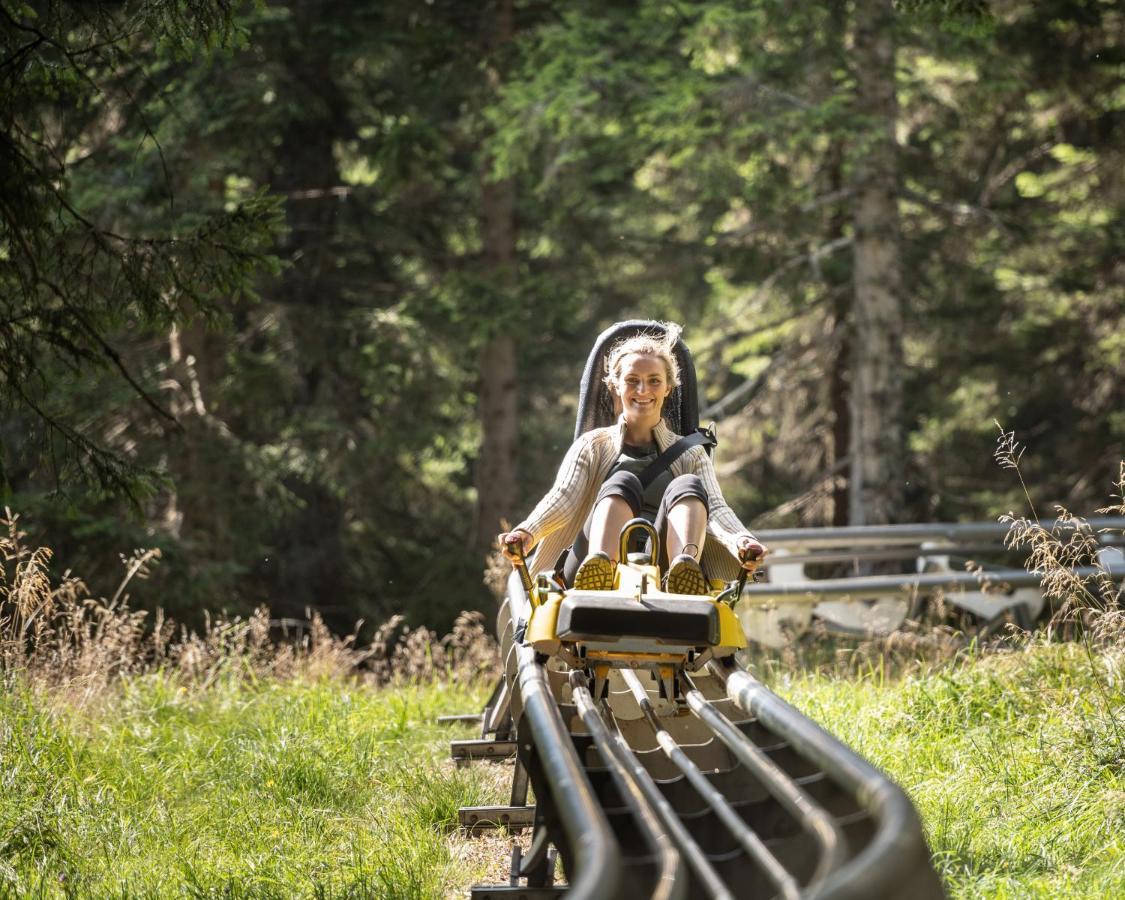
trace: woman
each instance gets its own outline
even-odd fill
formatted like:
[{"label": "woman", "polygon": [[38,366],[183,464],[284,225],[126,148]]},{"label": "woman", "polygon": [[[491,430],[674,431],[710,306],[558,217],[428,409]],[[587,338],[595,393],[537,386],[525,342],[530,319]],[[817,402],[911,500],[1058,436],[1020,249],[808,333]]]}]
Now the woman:
[{"label": "woman", "polygon": [[579,436],[567,452],[552,488],[522,523],[497,537],[503,554],[514,562],[538,545],[536,556],[527,563],[532,575],[551,566],[561,550],[570,547],[567,581],[580,590],[612,590],[621,529],[628,520],[638,515],[653,521],[661,538],[661,570],[665,572],[664,589],[672,593],[707,594],[709,587],[705,573],[728,581],[742,568],[754,570],[767,550],[744,526],[723,499],[708,452],[701,445],[692,446],[655,476],[649,466],[680,437],[663,421],[663,405],[681,378],[675,351],[680,326],[667,324],[662,333],[642,333],[616,343],[607,357],[604,383],[613,398],[619,421],[609,427],[593,429]]}]

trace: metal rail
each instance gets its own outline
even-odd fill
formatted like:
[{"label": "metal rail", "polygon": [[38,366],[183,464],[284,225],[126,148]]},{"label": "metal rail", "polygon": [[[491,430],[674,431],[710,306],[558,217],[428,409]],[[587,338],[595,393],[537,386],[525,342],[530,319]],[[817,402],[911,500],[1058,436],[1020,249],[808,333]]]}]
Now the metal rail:
[{"label": "metal rail", "polygon": [[[595,702],[584,673],[572,669],[565,677],[580,730],[566,729],[559,705],[560,682],[551,683],[543,663],[529,647],[515,647],[520,659],[517,674],[523,759],[535,759],[537,802],[535,846],[545,847],[544,822],[556,821],[552,840],[567,848],[564,858],[571,883],[566,893],[585,898],[649,896],[672,900],[686,896],[741,897],[757,883],[765,896],[824,898],[938,898],[942,896],[915,813],[905,795],[884,776],[775,695],[735,663],[709,665],[707,683],[724,692],[728,703],[752,716],[738,725],[718,710],[694,682],[684,697],[697,722],[725,746],[741,769],[704,771],[660,718],[647,691],[633,671],[622,673],[630,694],[660,748],[637,755],[607,702]],[[697,839],[697,814],[672,798],[677,781],[658,780],[641,756],[661,751],[737,842],[742,861]],[[609,827],[609,811],[617,819],[628,815],[652,852],[650,857],[634,857],[627,879],[625,858]],[[588,779],[593,757],[579,750],[593,747],[618,788],[613,810],[605,807]],[[771,835],[755,831],[754,820],[777,826],[778,818],[760,805],[767,794],[792,824]],[[834,798],[832,813],[800,785],[832,785],[825,798]],[[843,828],[861,827],[859,843],[851,847]],[[724,780],[724,775],[746,770],[752,782]],[[767,743],[760,747],[745,729],[760,730]],[[742,794],[736,783],[759,785],[763,790]],[[528,884],[526,896],[540,896],[545,889]],[[792,835],[791,826],[808,835],[798,844]],[[498,889],[480,888],[478,898]],[[504,894],[523,891],[514,883]],[[780,752],[785,768],[771,756]]]},{"label": "metal rail", "polygon": [[[942,897],[942,888],[932,868],[916,814],[905,795],[884,776],[763,686],[738,665],[711,664],[710,669],[732,703],[753,717],[736,726],[694,687],[684,697],[698,720],[730,750],[734,758],[809,837],[816,865],[810,863],[803,845],[756,833],[750,821],[735,811],[732,804],[750,802],[719,790],[664,724],[636,673],[625,669],[623,678],[659,748],[733,837],[749,862],[770,887],[762,896],[825,898],[906,898],[924,900]],[[664,846],[654,896],[671,899],[686,890],[693,896],[725,897],[746,896],[747,885],[737,879],[737,868],[721,876],[714,860],[732,860],[729,854],[713,853],[698,841],[682,809],[675,808],[666,794],[676,781],[657,781],[618,727],[608,705],[594,702],[584,673],[574,670],[567,676],[574,708],[652,845],[659,846],[662,834],[674,847]],[[813,798],[797,782],[818,783],[827,777],[838,809],[835,816]],[[799,779],[769,757],[766,751],[792,753],[813,768]],[[872,832],[852,849],[842,830],[846,822]],[[763,728],[772,741],[763,750],[741,728]],[[790,870],[795,851],[804,862],[804,877]],[[622,897],[642,896],[639,884],[630,880]],[[859,812],[839,811],[841,797],[848,798],[846,806]],[[691,873],[686,889],[681,856]],[[778,854],[788,846],[788,865]]]},{"label": "metal rail", "polygon": [[599,716],[584,675],[575,670],[570,677],[573,695],[583,720],[601,750],[612,756],[617,766],[628,775],[633,784],[651,810],[670,833],[673,841],[686,857],[693,871],[706,887],[710,896],[724,900],[734,900],[732,895],[668,802],[619,732],[612,733]]},{"label": "metal rail", "polygon": [[[796,546],[808,548],[850,546],[859,547],[878,545],[906,545],[932,541],[958,542],[988,540],[1002,540],[1010,530],[1008,525],[1001,523],[930,523],[920,524],[834,527],[827,528],[767,529],[755,532],[756,536],[769,547]],[[1118,535],[1100,533],[1102,529],[1125,530],[1125,517],[1095,517],[1086,521],[1094,537],[1105,543],[1118,543]],[[1072,533],[1075,529],[1070,526],[1060,526],[1061,533]]]},{"label": "metal rail", "polygon": [[[798,582],[747,584],[742,593],[743,602],[749,605],[756,605],[779,599],[794,602],[818,603],[825,597],[855,596],[865,599],[883,596],[901,596],[912,591],[930,590],[939,588],[980,589],[985,585],[998,592],[1001,584],[1014,588],[1040,586],[1042,574],[1021,569],[986,570],[979,575],[972,573],[925,573],[913,575],[891,575],[815,580]],[[1072,570],[1077,577],[1084,578],[1104,574],[1102,570],[1091,567],[1083,567]],[[1119,573],[1112,573],[1110,577],[1120,577]]]},{"label": "metal rail", "polygon": [[[1006,546],[1011,527],[999,522],[975,522],[762,530],[758,536],[775,551],[761,563],[768,580],[737,592],[744,605],[739,612],[749,636],[758,643],[779,648],[786,640],[785,629],[792,635],[802,632],[814,614],[833,631],[856,635],[889,632],[920,611],[926,600],[941,592],[948,603],[967,612],[990,628],[1009,620],[1028,628],[1045,608],[1041,573],[1020,567],[1032,552],[1027,546]],[[1125,582],[1125,517],[1104,516],[1077,523],[1049,523],[1048,529],[1062,541],[1080,539],[1096,558],[1090,565],[1072,570],[1100,592],[1116,593]],[[958,561],[971,558],[981,562],[978,572],[959,571]],[[903,565],[881,566],[896,561],[915,571],[902,572]],[[888,574],[871,575],[873,564]],[[854,601],[878,601],[872,607]],[[843,574],[854,565],[855,575]]]},{"label": "metal rail", "polygon": [[[522,699],[523,712],[536,753],[547,775],[545,781],[553,807],[568,837],[573,857],[573,873],[568,893],[571,897],[595,900],[618,894],[622,880],[621,856],[619,848],[603,811],[596,801],[549,687],[545,673],[530,647],[520,646],[518,650],[519,658],[518,682]],[[530,744],[523,748],[527,753],[533,749]]]},{"label": "metal rail", "polygon": [[879,771],[851,751],[826,731],[775,695],[745,670],[711,664],[712,671],[724,682],[730,699],[772,731],[783,737],[859,800],[880,824],[872,840],[857,856],[828,877],[815,896],[868,898],[893,895],[915,897],[942,896],[926,860],[926,875],[916,887],[908,887],[918,880],[919,849],[925,848],[920,822],[907,796]]},{"label": "metal rail", "polygon": [[821,857],[809,884],[815,884],[823,879],[829,871],[841,865],[846,855],[847,841],[841,830],[830,814],[818,804],[755,744],[747,739],[730,721],[707,702],[700,691],[696,689],[687,693],[685,698],[692,712],[709,726],[739,761],[750,771],[770,793],[810,834],[820,847]]},{"label": "metal rail", "polygon": [[771,881],[785,898],[797,898],[800,894],[800,887],[797,881],[767,847],[758,834],[741,819],[727,800],[708,780],[677,743],[669,731],[660,724],[645,689],[633,671],[627,669],[623,674],[625,680],[664,752],[681,771],[738,841],[751,859],[758,863]]},{"label": "metal rail", "polygon": [[[529,611],[522,583],[512,578],[501,635],[518,757],[516,777],[525,770],[535,790],[535,807],[526,807],[526,791],[511,806],[535,824],[531,852],[522,860],[514,853],[511,885],[474,888],[474,897],[573,895],[578,898],[705,897],[863,898],[867,900],[932,900],[943,895],[915,813],[904,793],[883,775],[775,695],[729,658],[694,674],[680,673],[687,709],[655,698],[656,682],[646,688],[638,671],[622,670],[626,690],[615,689],[609,699],[595,700],[584,672],[551,662],[522,643],[524,613]],[[559,848],[570,886],[551,886],[549,844]]]},{"label": "metal rail", "polygon": [[579,715],[595,740],[620,793],[632,810],[649,844],[656,852],[660,861],[656,888],[652,895],[653,900],[674,900],[685,895],[686,881],[682,858],[673,843],[662,829],[660,818],[650,805],[651,800],[638,780],[631,755],[624,755],[619,751],[599,713],[581,673],[576,672],[571,675],[572,692]]},{"label": "metal rail", "polygon": [[[962,557],[971,554],[977,555],[1016,554],[1022,551],[991,544],[980,543],[936,544],[923,543],[909,545],[877,546],[873,545],[863,549],[813,549],[806,552],[786,552],[768,556],[760,563],[760,568],[768,569],[779,566],[836,563],[855,563],[868,561],[921,560],[946,558],[952,556]],[[784,548],[786,543],[769,545],[779,549]],[[799,551],[804,551],[804,547],[798,547]]]}]

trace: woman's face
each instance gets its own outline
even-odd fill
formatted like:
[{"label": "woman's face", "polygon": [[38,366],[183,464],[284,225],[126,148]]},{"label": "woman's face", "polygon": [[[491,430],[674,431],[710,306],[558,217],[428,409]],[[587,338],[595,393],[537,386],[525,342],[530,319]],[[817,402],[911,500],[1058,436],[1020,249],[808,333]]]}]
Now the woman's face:
[{"label": "woman's face", "polygon": [[647,354],[629,354],[621,360],[620,373],[616,381],[617,400],[628,422],[633,425],[654,427],[660,421],[663,403],[671,391],[665,364],[659,357]]}]

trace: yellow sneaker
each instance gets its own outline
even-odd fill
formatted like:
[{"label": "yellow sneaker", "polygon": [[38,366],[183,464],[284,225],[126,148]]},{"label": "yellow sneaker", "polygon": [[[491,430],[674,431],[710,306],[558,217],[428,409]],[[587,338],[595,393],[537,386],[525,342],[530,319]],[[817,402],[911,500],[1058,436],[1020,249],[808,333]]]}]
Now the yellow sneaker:
[{"label": "yellow sneaker", "polygon": [[668,593],[694,595],[705,595],[709,593],[709,585],[699,564],[691,555],[681,554],[672,561],[664,580],[663,590]]},{"label": "yellow sneaker", "polygon": [[574,582],[574,589],[579,590],[609,591],[614,589],[614,577],[617,564],[603,552],[598,551],[588,556],[580,565],[575,575]]}]

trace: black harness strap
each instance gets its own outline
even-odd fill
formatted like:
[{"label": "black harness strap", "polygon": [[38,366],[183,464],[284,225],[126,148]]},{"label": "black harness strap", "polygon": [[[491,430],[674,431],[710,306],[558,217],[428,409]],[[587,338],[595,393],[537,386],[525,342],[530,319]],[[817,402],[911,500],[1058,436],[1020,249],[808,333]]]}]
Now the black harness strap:
[{"label": "black harness strap", "polygon": [[[693,446],[705,445],[709,454],[717,444],[717,437],[711,429],[700,427],[696,432],[680,438],[661,453],[638,476],[644,489],[677,459]],[[584,554],[586,548],[584,535],[580,530],[575,545],[563,551],[555,563],[554,569],[556,577],[568,585],[571,583],[579,562],[575,549],[580,545]]]},{"label": "black harness strap", "polygon": [[681,437],[656,457],[638,476],[643,487],[646,488],[666,469],[677,459],[692,447],[700,445],[707,445],[709,451],[718,444],[714,434],[708,429],[702,428],[691,434]]}]

